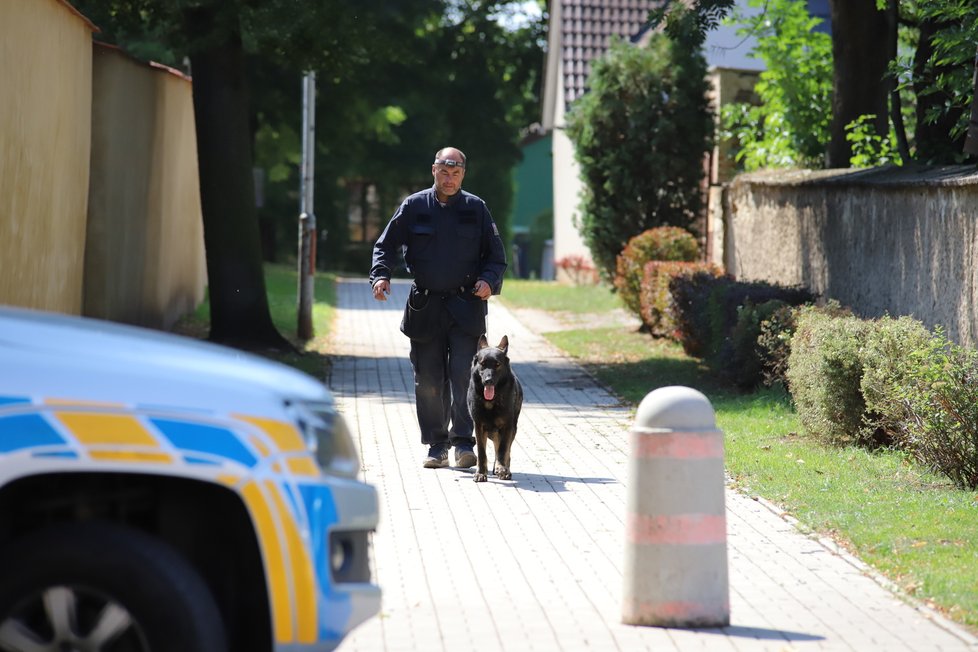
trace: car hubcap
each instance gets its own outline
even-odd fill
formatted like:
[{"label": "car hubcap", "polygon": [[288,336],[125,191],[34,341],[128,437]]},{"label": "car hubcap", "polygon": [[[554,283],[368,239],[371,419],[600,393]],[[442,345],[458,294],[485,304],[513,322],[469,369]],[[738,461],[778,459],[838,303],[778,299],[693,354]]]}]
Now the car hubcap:
[{"label": "car hubcap", "polygon": [[138,625],[123,606],[110,598],[93,591],[73,587],[58,586],[48,588],[20,603],[0,624],[0,649],[21,652],[147,652],[149,648]]}]

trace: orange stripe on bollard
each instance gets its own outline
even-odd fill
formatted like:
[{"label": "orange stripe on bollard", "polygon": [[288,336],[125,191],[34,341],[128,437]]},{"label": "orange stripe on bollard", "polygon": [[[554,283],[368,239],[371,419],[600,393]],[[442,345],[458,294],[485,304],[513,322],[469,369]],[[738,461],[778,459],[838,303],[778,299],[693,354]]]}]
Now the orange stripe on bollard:
[{"label": "orange stripe on bollard", "polygon": [[627,516],[626,539],[629,543],[640,544],[656,544],[697,545],[725,543],[726,539],[725,515],[693,514],[665,516],[649,516],[633,514]]},{"label": "orange stripe on bollard", "polygon": [[672,433],[658,433],[653,436],[646,436],[640,435],[635,438],[635,455],[642,459],[657,458],[690,459],[717,458],[722,458],[724,454],[722,435],[716,432],[692,433],[676,432]]},{"label": "orange stripe on bollard", "polygon": [[630,616],[635,621],[663,626],[696,626],[700,623],[709,626],[717,626],[715,614],[719,611],[726,613],[730,611],[729,602],[716,603],[671,601],[667,602],[637,602],[630,605]]}]

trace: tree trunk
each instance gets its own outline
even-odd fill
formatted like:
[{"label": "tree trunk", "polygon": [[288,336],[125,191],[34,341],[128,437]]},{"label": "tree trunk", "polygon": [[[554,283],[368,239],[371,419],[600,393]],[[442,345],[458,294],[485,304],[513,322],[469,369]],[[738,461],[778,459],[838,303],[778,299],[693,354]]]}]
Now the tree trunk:
[{"label": "tree trunk", "polygon": [[832,116],[827,162],[828,167],[850,167],[851,147],[846,138],[845,126],[862,115],[871,114],[876,116],[874,126],[877,134],[884,136],[888,133],[888,107],[887,86],[884,79],[889,59],[888,44],[889,19],[887,11],[877,11],[876,0],[831,0],[832,44],[834,62]]},{"label": "tree trunk", "polygon": [[[964,135],[953,141],[950,134],[961,116],[963,109],[958,106],[957,98],[953,98],[944,91],[929,92],[927,89],[939,75],[947,71],[947,67],[934,66],[930,61],[934,51],[932,39],[942,25],[932,20],[923,20],[920,25],[920,35],[914,59],[913,81],[914,89],[917,98],[915,135],[916,147],[916,157],[920,160],[929,163],[945,163],[954,162],[958,154],[963,150]],[[940,109],[945,106],[952,107],[947,110],[939,110],[937,120],[929,123],[926,117],[933,109]]]},{"label": "tree trunk", "polygon": [[974,156],[978,156],[978,52],[976,52],[973,68],[972,93],[972,99],[970,111],[969,120],[965,141],[963,147],[963,151],[967,154]]},{"label": "tree trunk", "polygon": [[[886,88],[890,98],[889,105],[890,123],[893,129],[897,143],[897,149],[903,165],[909,165],[911,161],[910,149],[903,118],[902,101],[896,78],[888,73],[886,80]],[[896,59],[898,55],[899,27],[899,0],[889,0],[886,8],[887,18],[888,42],[887,41],[888,57],[891,61]]]},{"label": "tree trunk", "polygon": [[275,328],[271,320],[264,278],[257,211],[255,203],[247,92],[242,43],[236,17],[220,16],[216,8],[200,8],[185,17],[195,36],[190,55],[200,183],[210,302],[211,340],[244,348],[291,349],[290,345]]}]

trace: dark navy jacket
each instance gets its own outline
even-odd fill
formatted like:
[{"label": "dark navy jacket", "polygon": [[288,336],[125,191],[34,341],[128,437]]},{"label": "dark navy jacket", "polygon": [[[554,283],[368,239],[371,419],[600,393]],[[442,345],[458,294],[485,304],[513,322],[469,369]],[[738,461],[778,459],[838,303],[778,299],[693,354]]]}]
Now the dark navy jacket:
[{"label": "dark navy jacket", "polygon": [[390,279],[399,262],[401,251],[418,287],[435,293],[470,291],[478,279],[486,281],[497,295],[501,290],[503,274],[507,266],[505,251],[496,226],[484,201],[475,195],[461,190],[450,198],[445,207],[438,203],[434,187],[410,195],[404,200],[375,244],[369,280],[372,284],[381,278]]}]

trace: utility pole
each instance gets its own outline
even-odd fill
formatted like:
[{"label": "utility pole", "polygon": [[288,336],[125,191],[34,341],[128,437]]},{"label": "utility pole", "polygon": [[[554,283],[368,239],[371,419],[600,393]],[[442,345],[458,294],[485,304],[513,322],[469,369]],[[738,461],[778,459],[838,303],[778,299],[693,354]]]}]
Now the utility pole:
[{"label": "utility pole", "polygon": [[303,341],[311,339],[314,335],[312,315],[316,253],[316,220],[313,207],[313,190],[315,135],[315,96],[316,88],[314,72],[307,72],[303,78],[303,108],[301,173],[298,251],[298,289],[297,338]]}]

